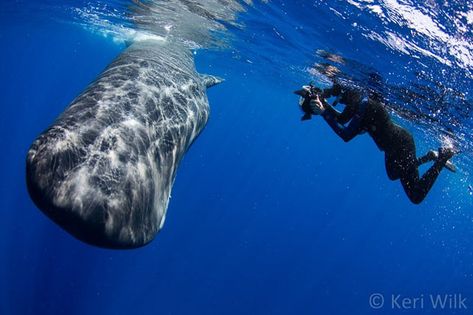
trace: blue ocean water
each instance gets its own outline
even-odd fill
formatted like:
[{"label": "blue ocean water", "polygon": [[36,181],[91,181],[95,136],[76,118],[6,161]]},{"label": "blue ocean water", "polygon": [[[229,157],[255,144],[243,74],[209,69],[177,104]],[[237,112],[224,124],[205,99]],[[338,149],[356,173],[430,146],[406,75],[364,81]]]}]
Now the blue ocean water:
[{"label": "blue ocean water", "polygon": [[[165,226],[154,241],[144,248],[128,251],[113,251],[91,247],[71,237],[37,210],[27,194],[25,182],[25,155],[34,138],[55,120],[64,109],[141,31],[148,36],[162,36],[161,27],[170,25],[179,30],[180,19],[170,21],[168,12],[147,14],[146,27],[138,26],[151,1],[83,1],[69,2],[55,1],[17,1],[3,4],[0,13],[0,49],[1,157],[0,280],[0,314],[423,314],[469,314],[473,304],[473,204],[471,170],[471,105],[473,58],[472,38],[473,4],[468,1],[351,0],[347,1],[277,1],[243,4],[234,21],[217,20],[224,28],[211,29],[211,40],[192,43],[198,71],[223,76],[226,82],[208,91],[212,117],[204,131],[191,148],[179,168]],[[310,81],[327,86],[326,64],[332,65],[338,77],[362,83],[373,71],[381,76],[394,119],[413,132],[420,154],[450,141],[463,151],[455,160],[460,170],[455,174],[443,172],[425,201],[420,206],[409,203],[399,182],[389,182],[384,169],[384,156],[366,134],[344,144],[318,117],[302,124],[294,90]],[[468,309],[449,307],[437,311],[429,303],[430,295],[465,296]],[[399,295],[404,298],[425,298],[423,307],[399,309],[390,299]],[[382,294],[386,303],[379,309],[369,303],[373,294]],[[333,53],[329,59],[321,51]],[[199,28],[188,20],[191,29]]]}]

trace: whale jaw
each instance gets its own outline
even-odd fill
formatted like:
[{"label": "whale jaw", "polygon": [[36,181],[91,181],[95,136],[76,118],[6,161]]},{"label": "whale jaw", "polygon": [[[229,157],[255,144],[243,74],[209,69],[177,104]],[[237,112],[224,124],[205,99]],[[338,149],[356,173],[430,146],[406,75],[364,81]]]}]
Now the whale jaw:
[{"label": "whale jaw", "polygon": [[[47,143],[38,144],[39,140],[32,145],[28,154],[26,166],[26,181],[29,194],[36,206],[48,217],[58,225],[76,238],[88,244],[99,247],[113,249],[131,249],[141,247],[152,241],[163,225],[168,201],[168,195],[156,199],[156,203],[146,209],[132,208],[123,204],[114,205],[112,201],[103,198],[99,198],[86,187],[81,187],[77,184],[83,180],[79,180],[74,184],[69,183],[67,171],[55,169],[55,165],[60,165],[61,155],[51,155],[47,156],[41,155],[41,151],[46,151],[48,147]],[[139,220],[133,224],[133,219],[128,217],[135,213],[147,214],[148,220]],[[159,222],[156,213],[163,213]],[[45,168],[55,170],[48,173]],[[144,207],[143,204],[136,207]]]}]

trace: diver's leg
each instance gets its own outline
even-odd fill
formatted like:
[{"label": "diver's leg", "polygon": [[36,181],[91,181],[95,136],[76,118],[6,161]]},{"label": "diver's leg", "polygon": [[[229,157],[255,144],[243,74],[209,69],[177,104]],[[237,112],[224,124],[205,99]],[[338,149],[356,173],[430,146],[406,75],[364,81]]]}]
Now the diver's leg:
[{"label": "diver's leg", "polygon": [[395,131],[396,136],[394,144],[391,156],[394,158],[392,163],[398,171],[401,182],[406,193],[410,200],[414,203],[420,203],[425,197],[426,193],[422,194],[419,183],[420,181],[418,168],[420,159],[422,163],[428,157],[423,157],[417,160],[416,153],[416,147],[414,139],[411,133],[398,125]]},{"label": "diver's leg", "polygon": [[413,203],[418,204],[422,202],[425,198],[432,187],[441,171],[447,162],[454,154],[453,150],[449,149],[443,149],[443,152],[441,151],[437,160],[421,178],[419,178],[419,173],[417,167],[412,167],[406,170],[406,171],[401,177],[401,182],[408,197]]},{"label": "diver's leg", "polygon": [[400,179],[402,173],[404,173],[406,169],[415,164],[417,169],[416,149],[414,140],[411,134],[405,129],[397,125],[393,124],[390,130],[391,137],[385,155],[385,165],[387,174],[390,180],[395,180]]},{"label": "diver's leg", "polygon": [[417,165],[419,166],[432,161],[436,160],[438,156],[437,152],[433,150],[430,150],[427,154],[417,159]]},{"label": "diver's leg", "polygon": [[[439,154],[438,151],[432,150],[430,150],[426,155],[422,157],[417,160],[418,163],[416,164],[419,166],[428,162],[434,161],[438,159],[439,158]],[[445,165],[445,168],[452,172],[456,172],[456,167],[451,161],[447,161]]]},{"label": "diver's leg", "polygon": [[445,164],[445,162],[438,161],[419,179],[419,173],[416,167],[407,172],[401,177],[401,182],[406,193],[409,198],[414,204],[418,204],[422,202],[425,198],[432,187]]},{"label": "diver's leg", "polygon": [[394,181],[400,179],[400,174],[399,167],[396,162],[397,159],[395,155],[386,153],[385,156],[385,164],[386,172],[388,176],[389,179]]}]

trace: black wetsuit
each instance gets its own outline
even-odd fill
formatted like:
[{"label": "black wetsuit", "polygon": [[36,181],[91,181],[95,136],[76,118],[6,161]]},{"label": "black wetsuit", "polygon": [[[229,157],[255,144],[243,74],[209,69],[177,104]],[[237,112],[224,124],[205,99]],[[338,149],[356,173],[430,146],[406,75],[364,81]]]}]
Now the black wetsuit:
[{"label": "black wetsuit", "polygon": [[416,204],[422,202],[433,185],[440,172],[445,165],[446,160],[442,159],[438,159],[430,169],[421,177],[419,175],[418,166],[425,162],[425,158],[417,159],[415,142],[411,134],[405,129],[394,123],[390,118],[389,114],[380,102],[368,99],[360,102],[355,105],[347,105],[341,114],[325,101],[325,110],[322,116],[330,126],[346,143],[358,135],[367,132],[373,139],[380,150],[385,152],[385,163],[388,176],[391,180],[395,180],[400,179],[407,195],[412,202]]}]

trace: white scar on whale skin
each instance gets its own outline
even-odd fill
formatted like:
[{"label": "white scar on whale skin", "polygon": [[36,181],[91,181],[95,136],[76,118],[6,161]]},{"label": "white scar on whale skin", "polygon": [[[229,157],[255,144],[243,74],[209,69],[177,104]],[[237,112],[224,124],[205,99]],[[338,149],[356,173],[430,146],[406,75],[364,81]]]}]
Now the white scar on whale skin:
[{"label": "white scar on whale skin", "polygon": [[77,238],[94,245],[112,248],[133,248],[145,245],[152,240],[164,223],[172,186],[180,160],[207,123],[209,111],[206,89],[222,81],[217,77],[199,75],[196,71],[191,52],[177,43],[150,40],[137,42],[124,51],[58,118],[32,145],[27,157],[27,179],[30,195],[41,210],[53,220]]}]

